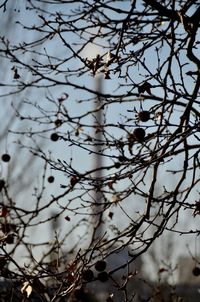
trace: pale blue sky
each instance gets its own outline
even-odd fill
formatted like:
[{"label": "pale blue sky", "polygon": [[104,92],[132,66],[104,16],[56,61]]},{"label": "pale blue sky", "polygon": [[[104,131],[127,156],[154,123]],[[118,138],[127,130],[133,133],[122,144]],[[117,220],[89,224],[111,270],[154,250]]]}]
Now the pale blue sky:
[{"label": "pale blue sky", "polygon": [[[42,102],[42,106],[50,109],[51,104],[46,99],[45,95],[50,96],[56,99],[65,92],[69,94],[69,98],[65,102],[70,115],[78,115],[82,112],[86,112],[94,107],[94,102],[77,104],[77,102],[88,97],[92,97],[92,94],[85,95],[82,90],[75,89],[66,85],[62,85],[45,91],[29,90],[28,94],[21,94],[20,99],[17,95],[10,98],[4,98],[2,102],[11,102],[17,103],[22,99],[28,99],[34,102]],[[47,142],[44,148],[52,151],[52,158],[56,159],[69,160],[72,155],[74,167],[80,172],[83,172],[94,165],[92,156],[73,147],[67,149],[64,142],[49,143],[44,139],[49,137],[50,133],[46,133],[42,139]],[[134,108],[139,109],[141,104],[137,100],[132,101],[132,97],[128,97],[129,102],[122,102],[109,107],[107,113],[107,120],[112,123],[125,122],[124,116],[133,117],[133,121],[129,124],[134,123],[135,118],[134,114],[126,111]],[[19,24],[14,25],[13,20],[10,24],[13,30],[9,31],[5,28],[1,33],[7,35],[11,41],[20,42],[25,39],[31,42],[34,37],[33,32],[26,33],[26,31],[22,30]],[[33,12],[25,10],[19,1],[15,1],[16,11],[14,11],[14,17],[17,21],[22,19],[26,25],[37,24],[38,18],[34,16]],[[46,51],[50,55],[63,58],[72,54],[66,49],[58,39],[53,39],[45,44]],[[104,92],[113,94],[121,92],[126,92],[128,88],[123,88],[115,92],[121,79],[118,79],[117,75],[111,74],[111,80],[103,80],[103,88]],[[53,171],[52,174],[56,176],[56,180],[54,185],[48,186],[47,193],[47,198],[52,194],[57,194],[63,190],[58,187],[69,180],[67,176]],[[75,80],[79,85],[85,85],[89,88],[94,89],[97,81],[89,74],[77,78],[73,76],[71,81]],[[95,58],[97,53],[106,54],[107,50],[103,48],[99,49],[90,45],[81,55],[85,58]],[[165,170],[161,170],[159,182],[169,188],[174,184],[174,178],[176,181],[176,176],[169,178]],[[152,72],[156,72],[157,64],[156,53],[147,51],[148,60],[147,65]],[[14,83],[11,72],[12,64],[9,63],[6,72],[1,81]],[[141,78],[140,74],[141,70],[137,71],[134,67],[131,73],[131,78],[134,83],[140,82]],[[157,103],[152,95],[152,99],[144,102],[143,109],[148,110]],[[62,66],[62,69],[81,66],[80,60],[73,60],[72,62]],[[181,158],[172,160],[166,167],[170,168],[174,167],[178,168],[181,164]],[[193,78],[186,76],[186,85],[191,92],[193,88]],[[120,138],[122,131],[112,127],[110,131],[115,138]],[[129,210],[131,206],[134,213],[133,200],[133,196],[124,204],[124,208]],[[163,91],[159,88],[152,88],[153,95],[158,96],[163,95]],[[36,127],[25,122],[16,122],[15,126],[21,128],[30,126]],[[160,54],[162,60],[168,55],[169,50],[167,46]],[[28,73],[21,73],[22,78],[28,81],[32,76]],[[69,34],[68,39],[72,42],[79,41],[76,36]],[[130,0],[120,5],[125,9],[129,9]],[[25,106],[23,110],[25,114],[33,114],[33,111],[28,112],[30,106]],[[185,221],[188,217],[183,214],[181,219],[182,227],[184,227]],[[4,13],[1,20],[2,24],[7,21],[8,15]],[[138,198],[135,202],[137,209],[140,209],[140,205],[142,201]],[[179,78],[176,65],[174,62],[174,72],[175,78]],[[123,219],[120,221],[114,218],[113,222],[119,225],[124,223]],[[185,65],[185,72],[194,68],[194,66]],[[65,81],[65,73],[57,76],[60,80]],[[40,238],[47,237],[47,232],[44,226],[44,231]],[[28,62],[30,58],[27,54],[23,58],[24,62]],[[195,221],[199,222],[199,216],[192,220],[191,228]],[[59,6],[55,5],[52,10],[60,10]],[[0,94],[5,93],[5,89],[0,87]],[[120,190],[123,190],[124,183],[119,184]],[[129,51],[136,51],[133,44]],[[129,89],[133,84],[128,78]],[[91,118],[87,118],[85,122],[91,123]],[[156,86],[158,83],[152,80],[151,83]],[[9,147],[14,139],[9,139]],[[147,133],[151,131],[151,128],[147,128]],[[39,49],[45,54],[44,48]],[[66,129],[67,132],[67,126],[65,125],[62,130]],[[184,252],[177,249],[177,253]],[[6,167],[3,167],[3,172],[6,171]],[[72,218],[72,223],[77,220]],[[178,115],[174,117],[174,123]],[[163,28],[168,25],[162,24]],[[187,58],[182,56],[183,61]],[[195,200],[198,196],[193,195]],[[20,197],[23,201],[24,195]],[[114,19],[119,16],[113,16]],[[6,110],[9,110],[6,104]],[[36,183],[40,180],[37,178]],[[54,210],[58,207],[55,205]]]}]

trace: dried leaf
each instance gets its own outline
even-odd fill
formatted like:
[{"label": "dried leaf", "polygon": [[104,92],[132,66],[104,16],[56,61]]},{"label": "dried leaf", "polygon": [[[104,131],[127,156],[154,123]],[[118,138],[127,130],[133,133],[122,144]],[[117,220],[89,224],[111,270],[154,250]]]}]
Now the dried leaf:
[{"label": "dried leaf", "polygon": [[109,70],[105,70],[104,75],[104,79],[111,79],[110,75],[110,71]]},{"label": "dried leaf", "polygon": [[108,216],[109,216],[110,219],[112,219],[114,214],[113,212],[109,212]]},{"label": "dried leaf", "polygon": [[72,187],[74,187],[78,180],[77,176],[75,175],[73,175],[70,180],[70,183]]},{"label": "dried leaf", "polygon": [[13,78],[15,79],[19,79],[20,77],[20,75],[18,73],[17,68],[14,72]]},{"label": "dried leaf", "polygon": [[113,184],[114,182],[113,181],[109,181],[108,183],[108,187],[113,190],[114,188],[113,189]]},{"label": "dried leaf", "polygon": [[196,201],[195,204],[195,209],[193,213],[194,218],[196,215],[200,215],[200,201]]},{"label": "dried leaf", "polygon": [[162,119],[163,115],[163,113],[161,112],[156,112],[155,117],[156,120],[158,121]]},{"label": "dried leaf", "polygon": [[19,73],[18,72],[18,68],[17,70],[16,66],[13,66],[11,70],[13,71],[13,78],[15,79],[19,79],[20,77]]},{"label": "dried leaf", "polygon": [[168,270],[165,268],[160,268],[159,271],[159,273],[167,272]]},{"label": "dried leaf", "polygon": [[138,92],[139,94],[144,93],[145,90],[143,88],[141,84],[139,87],[138,85]]},{"label": "dried leaf", "polygon": [[138,90],[139,94],[146,92],[151,95],[151,87],[152,87],[150,83],[148,82],[143,83],[142,85],[138,86]]},{"label": "dried leaf", "polygon": [[4,234],[7,234],[12,231],[15,232],[16,232],[17,226],[15,224],[9,223],[5,223],[3,224],[2,222],[1,227],[1,229]]},{"label": "dried leaf", "polygon": [[0,212],[0,217],[6,217],[8,214],[9,213],[7,208],[4,206],[3,206]]},{"label": "dried leaf", "polygon": [[66,221],[70,221],[71,220],[69,216],[66,216],[65,219]]},{"label": "dried leaf", "polygon": [[59,99],[58,97],[58,101],[61,103],[69,97],[70,96],[66,93],[63,93]]},{"label": "dried leaf", "polygon": [[22,288],[21,289],[21,293],[25,295],[27,298],[31,295],[32,291],[32,287],[28,281],[26,281],[25,283],[24,281]]},{"label": "dried leaf", "polygon": [[97,54],[97,56],[92,60],[90,60],[86,59],[86,64],[91,71],[93,75],[94,76],[95,76],[98,70],[102,65],[102,59],[100,55],[101,54]]},{"label": "dried leaf", "polygon": [[118,203],[120,200],[119,196],[116,194],[112,196],[111,201],[113,203]]}]

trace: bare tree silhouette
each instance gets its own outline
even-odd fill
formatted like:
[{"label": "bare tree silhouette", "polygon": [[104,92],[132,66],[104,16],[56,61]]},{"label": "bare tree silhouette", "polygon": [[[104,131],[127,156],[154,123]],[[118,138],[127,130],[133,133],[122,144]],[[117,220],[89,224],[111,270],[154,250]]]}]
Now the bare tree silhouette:
[{"label": "bare tree silhouette", "polygon": [[[27,297],[35,287],[34,281],[53,280],[55,290],[51,293],[41,293],[42,299],[53,301],[71,298],[78,300],[90,282],[111,282],[123,293],[124,301],[136,300],[135,294],[129,292],[128,285],[135,280],[139,273],[132,266],[138,257],[146,253],[155,241],[166,231],[181,235],[198,236],[200,231],[194,224],[200,212],[199,201],[199,88],[200,84],[199,31],[200,7],[198,1],[172,0],[92,1],[88,0],[74,1],[51,0],[47,1],[28,0],[19,6],[23,13],[15,25],[29,36],[9,37],[5,34],[0,37],[0,54],[3,62],[13,74],[13,78],[1,83],[3,97],[18,97],[23,93],[27,93],[21,110],[21,102],[13,102],[17,117],[24,123],[21,129],[11,130],[21,149],[27,150],[44,164],[41,179],[35,187],[31,204],[19,204],[10,194],[9,187],[2,183],[2,195],[6,201],[2,206],[2,228],[1,249],[3,257],[2,276],[24,281],[21,291]],[[54,244],[48,240],[43,240],[47,233],[49,223],[60,218],[60,229],[49,235],[55,239]],[[126,260],[113,268],[109,268],[108,261],[123,250],[128,250]],[[28,256],[26,267],[17,261],[15,252],[23,247]],[[30,233],[43,228],[38,242],[31,241]],[[2,14],[8,14],[9,0],[1,4]],[[102,77],[102,89],[94,85],[98,76]],[[182,217],[194,223],[180,227]],[[66,253],[73,255],[70,261],[66,261]],[[56,254],[56,262],[52,263],[52,253]],[[108,293],[108,302],[116,299]],[[114,276],[123,270],[120,279]],[[47,148],[41,141],[50,143]],[[32,176],[32,167],[28,173]]]}]

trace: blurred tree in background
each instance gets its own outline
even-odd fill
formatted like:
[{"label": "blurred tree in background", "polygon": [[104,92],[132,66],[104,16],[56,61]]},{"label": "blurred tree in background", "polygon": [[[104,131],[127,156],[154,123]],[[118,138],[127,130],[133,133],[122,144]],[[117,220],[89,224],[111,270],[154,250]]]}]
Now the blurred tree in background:
[{"label": "blurred tree in background", "polygon": [[[1,72],[0,79],[1,112],[2,168],[0,185],[1,191],[1,217],[0,262],[1,276],[12,281],[25,298],[35,296],[42,301],[86,301],[90,298],[84,291],[95,287],[107,292],[106,301],[117,301],[117,295],[121,295],[119,301],[138,301],[140,295],[132,285],[137,283],[137,289],[142,288],[142,265],[139,259],[153,247],[155,242],[166,233],[191,237],[196,243],[199,230],[196,224],[200,214],[199,187],[200,114],[199,109],[199,88],[200,84],[199,31],[200,9],[199,1],[177,0],[90,1],[38,0],[14,1],[1,1],[2,29],[0,40]],[[161,268],[160,274],[167,270],[173,272],[172,268]],[[196,254],[193,261],[199,262]]]}]

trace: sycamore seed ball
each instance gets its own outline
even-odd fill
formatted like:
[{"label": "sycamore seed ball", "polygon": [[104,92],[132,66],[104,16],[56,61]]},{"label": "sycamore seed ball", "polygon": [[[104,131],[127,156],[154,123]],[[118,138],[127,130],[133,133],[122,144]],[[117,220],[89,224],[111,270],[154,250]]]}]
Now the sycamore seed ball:
[{"label": "sycamore seed ball", "polygon": [[104,260],[100,260],[96,262],[95,265],[95,269],[100,272],[100,271],[104,271],[106,268],[107,264]]},{"label": "sycamore seed ball", "polygon": [[133,135],[135,139],[135,140],[139,141],[143,141],[145,137],[145,133],[146,134],[144,129],[142,128],[135,128],[133,134]]},{"label": "sycamore seed ball", "polygon": [[2,161],[7,162],[9,162],[11,158],[9,154],[5,153],[6,154],[3,154],[1,158],[2,158]]},{"label": "sycamore seed ball", "polygon": [[53,183],[54,181],[54,176],[49,176],[47,180],[48,180],[49,183]]},{"label": "sycamore seed ball", "polygon": [[138,117],[140,121],[145,122],[149,121],[150,117],[150,115],[149,111],[141,111],[138,113]]},{"label": "sycamore seed ball", "polygon": [[82,276],[84,280],[89,282],[93,280],[94,276],[94,274],[92,270],[91,269],[87,269],[83,271]]},{"label": "sycamore seed ball", "polygon": [[52,141],[55,141],[53,142],[58,141],[59,137],[57,133],[52,133],[50,137]]},{"label": "sycamore seed ball", "polygon": [[107,272],[103,271],[97,274],[99,275],[97,277],[99,281],[104,282],[108,281],[109,277]]},{"label": "sycamore seed ball", "polygon": [[197,277],[198,276],[200,275],[200,268],[198,267],[194,267],[192,271],[193,275]]}]

